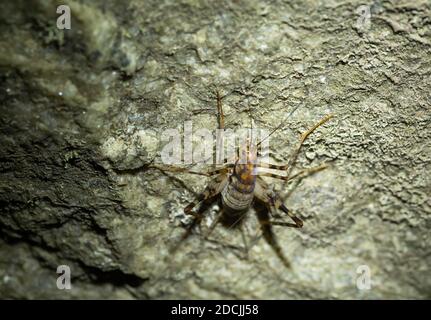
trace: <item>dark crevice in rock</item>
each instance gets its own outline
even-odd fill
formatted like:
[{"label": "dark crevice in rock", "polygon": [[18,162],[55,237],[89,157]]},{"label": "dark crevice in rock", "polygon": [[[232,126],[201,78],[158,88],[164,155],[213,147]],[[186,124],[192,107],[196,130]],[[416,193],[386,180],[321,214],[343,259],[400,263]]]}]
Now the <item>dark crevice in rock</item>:
[{"label": "dark crevice in rock", "polygon": [[[36,247],[54,256],[59,256],[58,261],[69,261],[79,266],[85,274],[78,276],[81,280],[88,279],[94,284],[103,284],[108,283],[114,286],[120,287],[127,286],[134,288],[141,286],[148,279],[142,278],[136,275],[126,273],[119,269],[107,270],[103,270],[86,264],[78,259],[68,256],[64,257],[59,249],[48,246],[46,243],[32,240],[29,234],[20,234],[19,238],[9,233],[2,232],[0,235],[1,240],[10,245],[14,245],[27,244],[29,249]],[[40,263],[42,267],[52,270],[56,268],[41,255],[33,251],[32,254]]]},{"label": "dark crevice in rock", "polygon": [[115,286],[121,287],[125,285],[130,286],[134,288],[141,286],[147,280],[135,275],[131,274],[127,274],[120,270],[105,271],[95,268],[83,265],[81,265],[82,269],[88,274],[92,282],[96,284],[105,283],[109,283]]}]

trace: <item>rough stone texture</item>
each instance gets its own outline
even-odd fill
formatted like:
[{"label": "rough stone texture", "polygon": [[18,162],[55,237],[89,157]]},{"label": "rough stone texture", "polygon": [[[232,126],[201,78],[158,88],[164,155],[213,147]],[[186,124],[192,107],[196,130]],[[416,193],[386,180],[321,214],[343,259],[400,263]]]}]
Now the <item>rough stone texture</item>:
[{"label": "rough stone texture", "polygon": [[[60,1],[5,1],[0,12],[0,128],[1,132],[0,171],[0,298],[240,298],[289,299],[306,298],[431,298],[430,255],[431,169],[431,7],[428,1],[280,1],[68,1],[72,12],[72,30],[56,30],[56,7]],[[187,220],[181,209],[209,182],[196,175],[164,173],[145,166],[162,149],[161,134],[167,128],[182,128],[184,121],[192,120],[194,128],[217,128],[214,87],[221,89],[228,128],[249,127],[252,119],[258,127],[272,129],[284,120],[285,126],[271,138],[272,163],[285,163],[300,134],[328,112],[336,117],[311,135],[299,158],[300,168],[331,162],[331,168],[284,187],[278,180],[268,180],[282,195],[289,195],[285,203],[305,221],[304,229],[275,228],[276,235],[292,265],[292,271],[285,268],[265,241],[261,238],[245,257],[241,232],[219,226],[207,241],[197,229],[173,257],[167,250],[179,240]],[[72,269],[72,290],[58,290],[56,268],[64,263]],[[367,265],[371,271],[371,290],[357,289],[357,267]],[[371,25],[362,23],[359,6],[366,4],[371,8]],[[250,210],[246,224],[256,233],[254,213]],[[214,207],[203,222],[202,233],[213,217]],[[285,116],[297,107],[290,118]]]}]

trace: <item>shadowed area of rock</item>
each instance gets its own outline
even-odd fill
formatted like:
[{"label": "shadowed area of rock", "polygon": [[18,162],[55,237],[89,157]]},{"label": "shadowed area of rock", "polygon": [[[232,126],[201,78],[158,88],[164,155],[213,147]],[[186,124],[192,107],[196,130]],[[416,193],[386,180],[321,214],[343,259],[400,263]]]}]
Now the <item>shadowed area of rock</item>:
[{"label": "shadowed area of rock", "polygon": [[[430,256],[431,200],[431,7],[428,1],[375,1],[364,7],[362,1],[139,1],[68,1],[71,11],[71,30],[59,30],[56,26],[58,1],[32,1],[16,0],[2,4],[0,19],[0,297],[5,298],[224,299],[348,299],[431,298]],[[245,221],[250,249],[246,252],[240,230],[218,226],[207,240],[203,238],[215,215],[216,208],[210,206],[200,228],[181,244],[174,256],[169,250],[178,242],[190,220],[182,210],[208,183],[210,178],[184,173],[169,173],[147,167],[154,158],[159,159],[164,129],[183,130],[185,121],[192,121],[193,129],[217,129],[216,87],[222,93],[226,127],[233,129],[255,127],[271,130],[284,121],[284,126],[270,137],[271,163],[285,164],[303,132],[328,113],[335,117],[314,132],[305,143],[298,159],[298,169],[329,163],[330,168],[288,184],[269,178],[265,179],[285,200],[285,205],[304,221],[303,229],[274,227],[274,232],[292,267],[288,271],[263,239],[259,239],[255,211],[249,210]],[[72,290],[57,289],[58,265],[70,266]],[[370,270],[371,287],[364,290],[362,270]],[[193,171],[209,170],[209,165],[195,165]]]}]

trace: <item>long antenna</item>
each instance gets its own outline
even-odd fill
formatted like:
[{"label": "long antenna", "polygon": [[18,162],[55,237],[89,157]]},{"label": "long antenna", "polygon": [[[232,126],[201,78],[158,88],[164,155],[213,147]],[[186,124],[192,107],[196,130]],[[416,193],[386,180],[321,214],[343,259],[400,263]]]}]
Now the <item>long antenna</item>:
[{"label": "long antenna", "polygon": [[256,147],[259,147],[262,142],[269,138],[269,137],[283,126],[285,121],[288,118],[296,111],[299,106],[299,105],[295,107],[276,128],[272,130],[269,134],[256,145]]}]

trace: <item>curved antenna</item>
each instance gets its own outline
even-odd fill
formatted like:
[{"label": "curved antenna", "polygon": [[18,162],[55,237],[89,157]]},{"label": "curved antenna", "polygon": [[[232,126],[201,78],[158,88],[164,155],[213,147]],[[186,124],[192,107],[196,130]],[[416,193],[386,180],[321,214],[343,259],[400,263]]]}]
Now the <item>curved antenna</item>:
[{"label": "curved antenna", "polygon": [[288,118],[296,111],[299,106],[299,105],[293,109],[278,126],[274,129],[264,138],[255,146],[258,147],[259,147],[262,142],[269,138],[269,137],[283,126],[285,121]]}]

